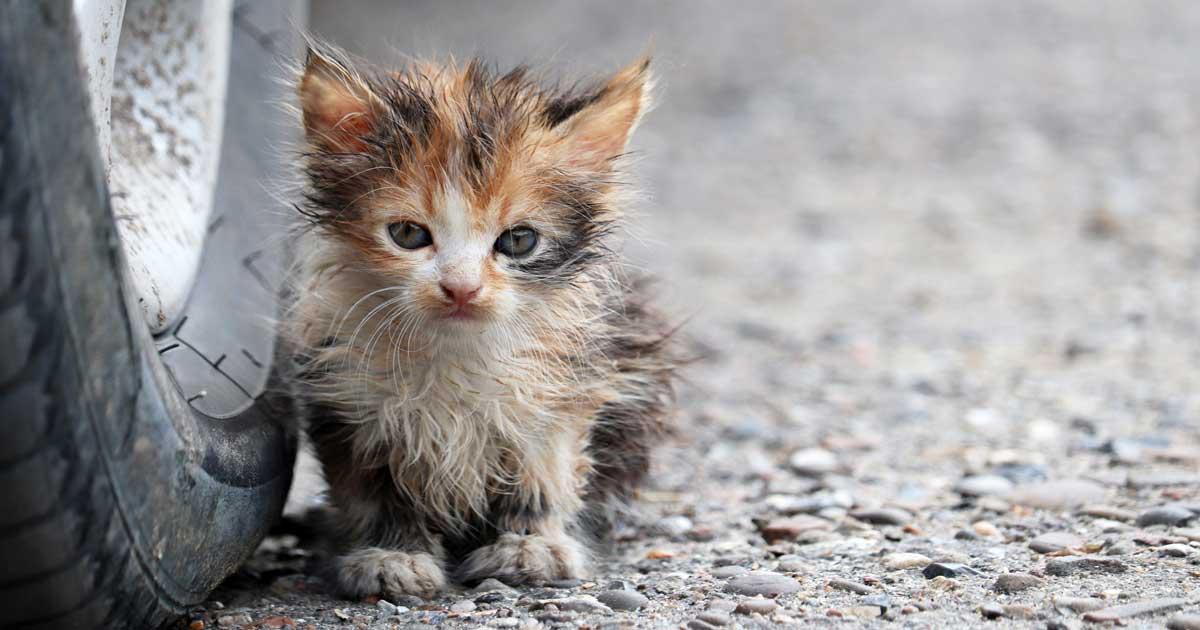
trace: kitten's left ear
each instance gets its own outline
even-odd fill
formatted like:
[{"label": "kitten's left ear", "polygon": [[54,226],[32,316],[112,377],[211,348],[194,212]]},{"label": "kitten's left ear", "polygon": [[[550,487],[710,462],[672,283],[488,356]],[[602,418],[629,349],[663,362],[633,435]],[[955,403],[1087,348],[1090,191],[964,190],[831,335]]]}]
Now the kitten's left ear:
[{"label": "kitten's left ear", "polygon": [[559,103],[560,107],[571,108],[572,104],[578,109],[556,124],[555,129],[561,133],[565,161],[572,166],[601,171],[610,169],[614,159],[622,155],[633,131],[642,117],[650,107],[653,79],[650,69],[650,58],[647,54],[613,75],[600,89],[576,103]]}]

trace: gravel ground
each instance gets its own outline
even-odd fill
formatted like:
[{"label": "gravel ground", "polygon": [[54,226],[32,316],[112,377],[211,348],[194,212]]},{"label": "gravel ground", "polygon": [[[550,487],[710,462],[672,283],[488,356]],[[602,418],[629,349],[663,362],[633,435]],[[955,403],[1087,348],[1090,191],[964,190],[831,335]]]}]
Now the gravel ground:
[{"label": "gravel ground", "polygon": [[[1200,251],[1200,4],[1189,2],[757,2],[737,11],[727,2],[624,3],[391,3],[319,4],[312,19],[315,30],[374,60],[394,59],[400,52],[484,54],[505,63],[531,59],[571,71],[599,71],[631,58],[654,37],[662,105],[647,120],[637,141],[647,191],[629,255],[662,277],[663,301],[686,325],[698,361],[686,374],[678,438],[665,451],[642,501],[643,523],[626,531],[589,582],[452,594],[434,601],[351,602],[332,599],[305,569],[312,552],[290,535],[275,538],[192,619],[218,627],[383,628],[410,626],[578,627],[847,626],[1076,628],[1112,619],[1136,627],[1200,628],[1200,396],[1197,270]],[[301,482],[297,505],[312,501],[313,483]]]}]

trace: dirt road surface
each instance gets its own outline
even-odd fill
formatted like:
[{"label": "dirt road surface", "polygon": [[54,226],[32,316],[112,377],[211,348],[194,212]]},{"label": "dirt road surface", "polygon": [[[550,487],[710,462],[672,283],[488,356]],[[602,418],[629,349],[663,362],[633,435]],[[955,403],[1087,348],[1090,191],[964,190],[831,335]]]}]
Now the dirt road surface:
[{"label": "dirt road surface", "polygon": [[[614,69],[653,42],[661,96],[635,141],[646,195],[628,252],[661,278],[662,302],[682,321],[698,361],[681,390],[680,435],[663,454],[641,503],[643,523],[627,530],[587,582],[488,592],[455,591],[433,601],[351,602],[333,599],[304,568],[312,553],[290,536],[271,538],[251,563],[192,618],[218,627],[379,628],[429,626],[462,627],[981,627],[1076,628],[1115,618],[1134,627],[1200,628],[1200,428],[1200,285],[1200,4],[1185,2],[725,2],[317,2],[311,25],[318,33],[370,59],[386,62],[407,54],[481,54],[503,65],[527,61],[570,75]],[[303,482],[296,503],[312,502],[313,484]]]}]

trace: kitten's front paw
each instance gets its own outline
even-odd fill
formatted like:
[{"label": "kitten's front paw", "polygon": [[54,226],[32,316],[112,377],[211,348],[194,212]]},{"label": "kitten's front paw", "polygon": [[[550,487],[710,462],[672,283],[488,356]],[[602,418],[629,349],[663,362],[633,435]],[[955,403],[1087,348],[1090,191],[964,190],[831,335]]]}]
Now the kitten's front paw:
[{"label": "kitten's front paw", "polygon": [[446,581],[441,561],[427,553],[413,553],[377,548],[367,548],[354,551],[339,557],[336,566],[336,578],[341,591],[347,596],[361,598],[371,595],[380,595],[393,598],[399,595],[413,595],[427,598],[444,588]]},{"label": "kitten's front paw", "polygon": [[587,555],[583,545],[568,536],[521,535],[506,532],[495,543],[477,549],[470,554],[458,570],[462,580],[470,582],[493,577],[510,584],[537,583],[555,580],[583,577],[586,571]]}]

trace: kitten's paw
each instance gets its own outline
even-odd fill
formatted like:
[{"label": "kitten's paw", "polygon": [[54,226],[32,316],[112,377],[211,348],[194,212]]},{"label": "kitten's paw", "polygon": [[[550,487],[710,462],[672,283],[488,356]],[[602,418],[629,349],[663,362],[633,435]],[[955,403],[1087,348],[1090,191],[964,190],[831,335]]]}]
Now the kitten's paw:
[{"label": "kitten's paw", "polygon": [[413,595],[427,598],[445,587],[446,581],[441,561],[429,553],[413,553],[377,548],[365,548],[342,555],[336,561],[336,578],[341,591],[347,596],[358,598],[374,595],[393,597],[400,595]]},{"label": "kitten's paw", "polygon": [[461,579],[470,582],[492,577],[510,584],[537,583],[554,580],[584,577],[586,572],[587,554],[583,544],[567,536],[522,535],[507,533],[501,535],[495,543],[477,549],[468,556],[459,569]]}]

